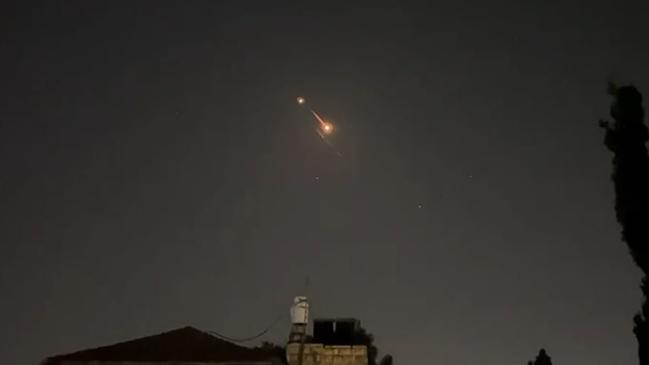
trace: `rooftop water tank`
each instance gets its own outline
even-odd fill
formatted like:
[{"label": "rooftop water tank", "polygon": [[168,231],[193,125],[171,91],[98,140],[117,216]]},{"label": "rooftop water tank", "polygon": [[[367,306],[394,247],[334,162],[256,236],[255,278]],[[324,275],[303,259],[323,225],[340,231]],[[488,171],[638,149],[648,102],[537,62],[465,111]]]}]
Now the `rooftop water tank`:
[{"label": "rooftop water tank", "polygon": [[306,297],[302,296],[294,297],[294,302],[292,306],[290,311],[291,317],[291,323],[294,324],[304,324],[304,325],[308,324],[308,319],[309,305]]}]

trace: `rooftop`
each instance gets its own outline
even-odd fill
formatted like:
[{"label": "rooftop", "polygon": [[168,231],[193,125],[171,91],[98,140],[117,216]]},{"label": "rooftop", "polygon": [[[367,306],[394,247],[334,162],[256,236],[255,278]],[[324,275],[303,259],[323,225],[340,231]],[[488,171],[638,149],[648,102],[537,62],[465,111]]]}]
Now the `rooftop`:
[{"label": "rooftop", "polygon": [[244,363],[270,363],[277,358],[273,353],[260,349],[256,349],[240,346],[221,339],[192,327],[185,327],[176,330],[106,346],[50,357],[44,361],[43,365],[57,365],[66,362],[117,362],[121,361],[136,362],[169,362],[167,361],[212,363],[221,362]]}]

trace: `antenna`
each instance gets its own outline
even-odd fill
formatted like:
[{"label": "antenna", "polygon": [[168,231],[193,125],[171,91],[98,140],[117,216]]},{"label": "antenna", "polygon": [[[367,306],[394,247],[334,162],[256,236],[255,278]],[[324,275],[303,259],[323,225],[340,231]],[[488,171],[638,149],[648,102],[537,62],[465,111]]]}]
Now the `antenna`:
[{"label": "antenna", "polygon": [[310,281],[310,276],[307,274],[305,278],[305,283],[303,293],[304,291],[304,296],[309,297]]}]

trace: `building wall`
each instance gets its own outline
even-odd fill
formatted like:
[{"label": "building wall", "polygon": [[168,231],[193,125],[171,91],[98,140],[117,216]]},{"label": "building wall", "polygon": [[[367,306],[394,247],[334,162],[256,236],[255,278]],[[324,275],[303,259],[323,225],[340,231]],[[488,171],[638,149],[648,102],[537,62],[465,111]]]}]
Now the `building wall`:
[{"label": "building wall", "polygon": [[275,365],[271,362],[198,362],[176,361],[153,362],[125,361],[96,361],[91,360],[87,361],[77,361],[67,360],[56,363],[59,365]]},{"label": "building wall", "polygon": [[[325,346],[321,344],[306,343],[304,345],[302,365],[368,365],[367,346]],[[286,350],[288,363],[290,365],[299,365],[299,353],[300,343],[289,343]]]}]

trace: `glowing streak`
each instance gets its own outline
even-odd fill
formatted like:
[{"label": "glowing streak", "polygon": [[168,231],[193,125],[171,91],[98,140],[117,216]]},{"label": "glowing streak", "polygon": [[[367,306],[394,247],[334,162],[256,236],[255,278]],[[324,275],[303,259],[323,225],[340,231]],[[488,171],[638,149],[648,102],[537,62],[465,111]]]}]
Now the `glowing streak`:
[{"label": "glowing streak", "polygon": [[327,124],[315,111],[311,110],[311,111],[314,116],[319,122],[322,128],[324,129]]},{"label": "glowing streak", "polygon": [[318,130],[322,132],[323,134],[327,135],[331,135],[334,131],[334,125],[329,122],[326,121],[321,118],[318,118],[319,124],[320,122],[320,127]]},{"label": "glowing streak", "polygon": [[320,125],[320,129],[323,133],[328,135],[329,134],[333,133],[334,129],[334,125],[326,121],[321,117],[314,111],[310,110],[314,116],[318,121]]},{"label": "glowing streak", "polygon": [[[328,122],[312,109],[308,108],[308,109],[316,119],[318,122],[319,126],[316,130],[317,133],[321,138],[339,157],[343,157],[342,153],[338,151],[335,147],[327,137],[333,133],[335,128],[332,123]],[[295,99],[299,105],[305,105],[306,101],[304,97],[299,96]]]}]

